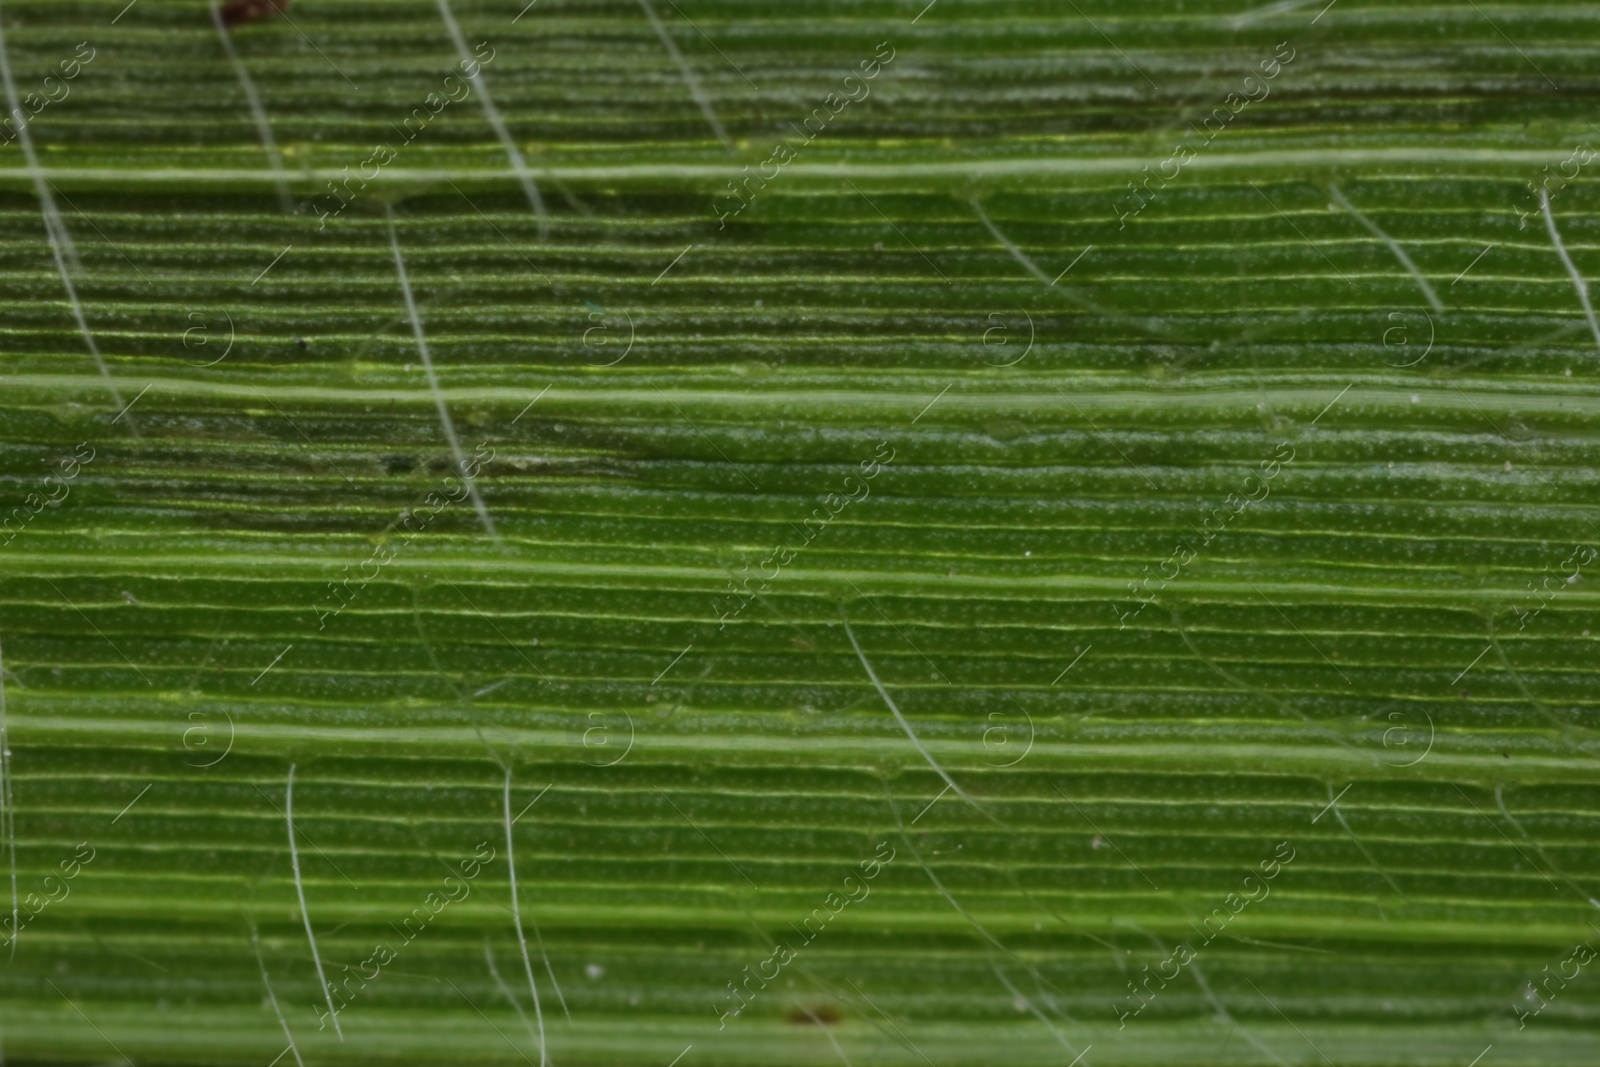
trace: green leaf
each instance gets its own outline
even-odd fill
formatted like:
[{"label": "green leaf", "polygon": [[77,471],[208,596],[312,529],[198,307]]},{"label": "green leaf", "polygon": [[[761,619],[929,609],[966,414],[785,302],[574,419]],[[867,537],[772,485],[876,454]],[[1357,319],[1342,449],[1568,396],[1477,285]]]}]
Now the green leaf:
[{"label": "green leaf", "polygon": [[0,447],[0,832],[6,869],[0,1051],[17,1063],[247,1064],[1423,1064],[1492,1066],[1592,1062],[1600,1006],[1595,597],[1599,333],[1585,280],[1600,270],[1592,137],[1594,14],[1585,4],[1053,4],[1016,0],[802,4],[456,0],[271,4],[27,2],[0,9],[11,124],[0,135],[0,276],[6,293]]}]

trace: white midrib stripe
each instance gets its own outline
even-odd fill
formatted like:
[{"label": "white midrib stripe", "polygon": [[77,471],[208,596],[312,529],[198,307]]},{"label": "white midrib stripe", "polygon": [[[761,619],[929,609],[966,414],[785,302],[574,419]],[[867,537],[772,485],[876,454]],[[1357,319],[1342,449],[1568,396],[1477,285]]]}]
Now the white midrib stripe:
[{"label": "white midrib stripe", "polygon": [[[1536,166],[1548,162],[1556,148],[1541,150],[1513,150],[1410,146],[1387,148],[1316,148],[1202,155],[1186,165],[1191,172],[1260,171],[1264,168],[1287,172],[1299,167],[1395,164],[1434,167],[1446,165]],[[1095,156],[1076,155],[1051,158],[977,159],[942,162],[864,163],[842,162],[796,162],[784,168],[786,177],[892,179],[896,178],[1125,175],[1151,163],[1162,151],[1154,148],[1148,153]],[[65,182],[148,183],[211,182],[272,184],[277,178],[270,170],[231,168],[46,167],[38,172],[46,178]],[[697,163],[687,162],[602,165],[529,165],[526,173],[537,178],[579,181],[647,179],[714,180],[726,178],[738,169],[730,163]],[[500,168],[388,168],[382,172],[377,182],[503,181],[512,176]],[[295,180],[319,183],[342,176],[343,171],[325,168],[304,171]],[[0,181],[33,179],[27,167],[0,167]]]}]

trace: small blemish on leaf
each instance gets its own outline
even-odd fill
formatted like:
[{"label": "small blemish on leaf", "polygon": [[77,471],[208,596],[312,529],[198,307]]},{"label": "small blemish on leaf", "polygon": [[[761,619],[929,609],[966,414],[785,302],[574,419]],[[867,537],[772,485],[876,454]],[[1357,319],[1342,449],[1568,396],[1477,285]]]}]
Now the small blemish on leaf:
[{"label": "small blemish on leaf", "polygon": [[287,9],[290,0],[227,0],[220,7],[220,17],[223,25],[230,29],[238,25],[256,21],[269,16],[283,12]]},{"label": "small blemish on leaf", "polygon": [[797,1025],[817,1025],[836,1026],[842,1021],[842,1014],[837,1005],[829,1003],[793,1007],[785,1014],[785,1022]]}]

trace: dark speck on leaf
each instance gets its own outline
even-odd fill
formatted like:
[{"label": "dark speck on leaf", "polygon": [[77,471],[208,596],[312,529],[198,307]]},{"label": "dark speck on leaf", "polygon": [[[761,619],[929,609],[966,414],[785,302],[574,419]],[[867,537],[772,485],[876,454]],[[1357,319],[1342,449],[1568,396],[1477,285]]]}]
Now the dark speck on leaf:
[{"label": "dark speck on leaf", "polygon": [[220,9],[220,18],[224,26],[231,29],[235,26],[251,22],[285,11],[290,0],[225,0]]},{"label": "dark speck on leaf", "polygon": [[809,1006],[794,1005],[785,1015],[786,1022],[797,1025],[817,1025],[836,1026],[842,1021],[842,1014],[837,1005],[829,1003]]},{"label": "dark speck on leaf", "polygon": [[406,456],[392,455],[383,458],[381,462],[386,472],[392,474],[404,474],[409,473],[416,468],[417,464],[415,458]]},{"label": "dark speck on leaf", "polygon": [[295,342],[299,349],[303,351],[307,350],[310,347],[308,343],[304,338],[296,336]]}]

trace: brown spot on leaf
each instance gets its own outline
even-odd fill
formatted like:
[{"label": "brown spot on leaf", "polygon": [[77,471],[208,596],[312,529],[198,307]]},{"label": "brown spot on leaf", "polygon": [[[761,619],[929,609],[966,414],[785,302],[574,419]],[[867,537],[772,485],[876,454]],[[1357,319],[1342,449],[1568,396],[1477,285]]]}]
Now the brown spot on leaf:
[{"label": "brown spot on leaf", "polygon": [[220,18],[224,26],[230,29],[238,25],[249,23],[286,10],[290,0],[226,0],[220,7]]},{"label": "brown spot on leaf", "polygon": [[785,1016],[785,1022],[796,1025],[817,1025],[836,1026],[842,1021],[842,1013],[837,1004],[827,1002],[807,1005],[797,1004],[789,1009]]}]

